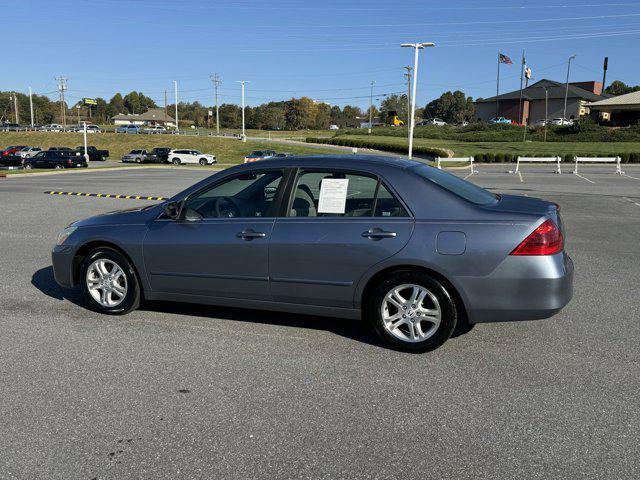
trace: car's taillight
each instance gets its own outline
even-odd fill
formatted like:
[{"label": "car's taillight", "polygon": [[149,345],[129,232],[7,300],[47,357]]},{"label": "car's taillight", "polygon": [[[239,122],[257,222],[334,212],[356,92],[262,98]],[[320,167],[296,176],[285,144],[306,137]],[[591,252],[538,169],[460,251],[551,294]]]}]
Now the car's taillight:
[{"label": "car's taillight", "polygon": [[562,251],[564,245],[563,236],[559,228],[552,220],[548,219],[539,226],[512,251],[510,255],[517,255],[521,256],[534,255],[552,255]]}]

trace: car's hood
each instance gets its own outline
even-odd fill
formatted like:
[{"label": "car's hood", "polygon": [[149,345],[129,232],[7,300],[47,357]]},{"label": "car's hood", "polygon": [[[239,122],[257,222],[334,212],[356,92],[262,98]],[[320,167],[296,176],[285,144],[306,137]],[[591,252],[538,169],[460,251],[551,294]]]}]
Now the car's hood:
[{"label": "car's hood", "polygon": [[157,205],[153,205],[151,206],[139,207],[130,209],[114,211],[84,219],[73,223],[74,226],[81,227],[105,225],[129,225],[145,223],[149,218],[157,214],[159,206]]}]

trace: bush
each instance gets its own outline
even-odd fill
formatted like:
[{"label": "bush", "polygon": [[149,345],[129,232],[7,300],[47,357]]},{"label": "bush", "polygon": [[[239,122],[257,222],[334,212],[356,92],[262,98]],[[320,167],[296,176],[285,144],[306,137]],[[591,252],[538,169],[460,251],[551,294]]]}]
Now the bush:
[{"label": "bush", "polygon": [[[392,144],[361,139],[336,137],[330,138],[324,138],[306,137],[306,143],[328,144],[356,148],[366,148],[397,153],[408,153],[408,146],[399,144]],[[414,146],[413,153],[435,157],[448,157],[448,152],[442,149],[419,146]]]}]

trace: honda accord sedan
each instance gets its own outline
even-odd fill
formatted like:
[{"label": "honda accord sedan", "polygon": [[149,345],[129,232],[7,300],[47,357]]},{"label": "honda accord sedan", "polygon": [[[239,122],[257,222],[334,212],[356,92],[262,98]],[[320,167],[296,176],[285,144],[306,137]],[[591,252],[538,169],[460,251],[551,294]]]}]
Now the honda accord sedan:
[{"label": "honda accord sedan", "polygon": [[426,164],[401,159],[369,156],[281,157],[222,170],[161,204],[101,215],[73,223],[61,232],[52,254],[56,282],[67,288],[79,286],[90,308],[106,314],[124,314],[137,308],[142,299],[187,302],[359,319],[371,326],[387,346],[411,352],[426,352],[443,344],[458,325],[551,318],[572,298],[573,262],[564,250],[564,233],[558,205],[534,198],[495,194]]}]

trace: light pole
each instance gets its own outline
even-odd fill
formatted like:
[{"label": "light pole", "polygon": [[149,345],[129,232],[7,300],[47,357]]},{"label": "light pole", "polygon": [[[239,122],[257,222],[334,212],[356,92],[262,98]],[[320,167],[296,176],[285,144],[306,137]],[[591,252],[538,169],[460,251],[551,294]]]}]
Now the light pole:
[{"label": "light pole", "polygon": [[373,104],[372,106],[373,98],[373,89],[375,82],[376,81],[371,81],[370,99],[369,120],[368,130],[368,134],[372,134],[372,110]]},{"label": "light pole", "polygon": [[415,123],[416,94],[418,74],[418,66],[419,50],[428,47],[435,47],[435,44],[431,42],[422,42],[420,43],[409,43],[401,44],[401,47],[407,47],[414,48],[413,84],[412,91],[409,134],[409,141],[408,158],[412,159],[413,139],[413,135]]},{"label": "light pole", "polygon": [[567,74],[566,79],[565,92],[564,105],[562,123],[564,126],[566,119],[567,101],[568,97],[568,93],[569,77],[571,61],[576,58],[576,57],[575,53],[574,55],[570,56],[568,60]]},{"label": "light pole", "polygon": [[241,99],[242,121],[242,129],[241,140],[246,143],[245,128],[245,83],[248,83],[243,80],[244,81],[239,81],[237,82],[241,84]]},{"label": "light pole", "polygon": [[179,130],[178,111],[178,90],[177,81],[174,81],[175,104],[175,113],[176,129],[176,133],[179,134]]},{"label": "light pole", "polygon": [[29,88],[29,92],[30,110],[30,114],[31,126],[33,129],[34,125],[34,111],[33,107],[32,90],[30,86]]},{"label": "light pole", "polygon": [[86,121],[83,121],[83,130],[84,150],[84,157],[87,162],[89,161],[87,142],[87,125]]}]

